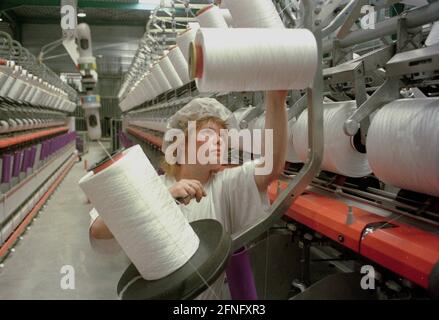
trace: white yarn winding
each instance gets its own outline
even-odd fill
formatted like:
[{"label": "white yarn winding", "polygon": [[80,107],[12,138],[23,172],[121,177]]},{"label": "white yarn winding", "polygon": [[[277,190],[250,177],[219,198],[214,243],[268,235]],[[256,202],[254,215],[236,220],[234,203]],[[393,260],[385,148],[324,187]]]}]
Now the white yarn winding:
[{"label": "white yarn winding", "polygon": [[156,92],[149,79],[149,77],[145,76],[141,81],[139,85],[140,85],[144,93],[146,100],[147,101],[148,101],[152,99],[156,96]]},{"label": "white yarn winding", "polygon": [[159,64],[166,77],[172,88],[172,89],[176,89],[182,86],[184,84],[183,83],[175,69],[171,61],[168,56],[163,56],[159,63]]},{"label": "white yarn winding", "polygon": [[228,28],[228,25],[221,11],[217,6],[213,5],[201,10],[205,10],[200,13],[201,14],[197,14],[197,19],[200,25],[200,27],[205,28]]},{"label": "white yarn winding", "polygon": [[431,30],[426,40],[425,41],[425,45],[428,46],[432,46],[439,43],[439,21],[436,21],[432,26]]},{"label": "white yarn winding", "polygon": [[152,67],[151,72],[153,79],[155,79],[158,85],[160,90],[158,90],[159,94],[160,94],[167,91],[172,89],[172,87],[166,77],[163,71],[158,63]]},{"label": "white yarn winding", "polygon": [[224,0],[225,7],[230,10],[230,12],[233,18],[234,26],[238,28],[284,28],[284,25],[272,1],[273,0]]},{"label": "white yarn winding", "polygon": [[[350,177],[362,177],[371,173],[372,171],[368,163],[366,154],[362,154],[355,149],[351,143],[352,137],[347,136],[344,132],[343,127],[345,121],[356,109],[356,101],[344,101],[346,102],[324,103],[324,150],[322,166],[322,170],[328,171]],[[294,148],[302,162],[306,162],[308,154],[308,110],[304,110],[293,125],[292,133],[293,135],[293,144]]]},{"label": "white yarn winding", "polygon": [[184,85],[185,84],[189,83],[191,81],[189,77],[188,65],[186,60],[179,47],[175,46],[170,49],[168,56],[173,65],[175,70],[182,81]]},{"label": "white yarn winding", "polygon": [[394,101],[386,105],[377,112],[369,128],[366,146],[370,165],[375,175],[381,180],[394,186],[439,197],[439,98],[427,98],[425,99],[403,99]]},{"label": "white yarn winding", "polygon": [[123,157],[104,170],[96,174],[91,172],[81,179],[79,184],[123,249],[143,277],[148,280],[160,279],[172,273],[185,264],[197,250],[199,245],[199,240],[181,211],[139,145],[126,150]]},{"label": "white yarn winding", "polygon": [[183,54],[184,57],[187,63],[189,60],[189,47],[191,42],[194,41],[198,29],[194,28],[190,28],[192,29],[188,29],[179,35],[177,36],[176,41],[177,44]]},{"label": "white yarn winding", "polygon": [[200,92],[235,91],[247,91],[301,89],[306,88],[312,81],[317,67],[317,45],[314,36],[308,29],[215,29],[203,28],[198,31],[195,41],[195,45],[201,47],[201,59],[203,63],[201,67],[197,68],[197,86]]},{"label": "white yarn winding", "polygon": [[155,97],[162,93],[161,90],[159,83],[157,81],[152,73],[150,72],[147,76],[147,78],[149,82],[154,90],[154,97]]},{"label": "white yarn winding", "polygon": [[[293,146],[293,137],[292,130],[294,124],[296,120],[294,119],[293,119],[288,122],[288,135],[287,146],[286,161],[293,163],[297,163],[301,162]],[[265,113],[260,116],[256,118],[249,122],[249,127],[251,130],[258,129],[264,130],[265,128]],[[263,140],[262,139],[260,143],[262,143]]]}]

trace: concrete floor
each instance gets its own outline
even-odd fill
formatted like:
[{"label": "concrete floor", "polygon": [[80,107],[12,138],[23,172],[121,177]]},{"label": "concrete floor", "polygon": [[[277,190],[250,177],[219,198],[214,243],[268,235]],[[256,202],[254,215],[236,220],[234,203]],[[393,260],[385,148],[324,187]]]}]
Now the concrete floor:
[{"label": "concrete floor", "polygon": [[[90,219],[88,213],[91,207],[77,183],[85,173],[83,161],[76,164],[62,182],[49,201],[46,207],[37,217],[23,237],[14,247],[15,251],[10,254],[3,262],[4,266],[0,270],[0,300],[7,299],[117,299],[116,288],[119,279],[129,262],[123,252],[116,255],[105,255],[93,251],[89,244],[88,231]],[[65,274],[61,272],[62,267],[68,265],[73,267],[75,276],[74,289],[61,289],[61,281]],[[91,143],[89,152],[82,158],[92,164],[106,155],[98,143]]]}]

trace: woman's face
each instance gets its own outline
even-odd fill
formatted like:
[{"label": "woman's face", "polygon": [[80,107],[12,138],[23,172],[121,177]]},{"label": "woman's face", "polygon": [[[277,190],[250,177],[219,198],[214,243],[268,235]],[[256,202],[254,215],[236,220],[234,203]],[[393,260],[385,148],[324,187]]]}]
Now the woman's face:
[{"label": "woman's face", "polygon": [[[222,127],[213,121],[210,121],[200,126],[197,130],[196,148],[197,156],[197,164],[204,167],[208,167],[212,171],[217,171],[222,169],[221,158],[227,159],[227,147],[225,141],[221,136],[221,131]],[[186,148],[187,152],[189,148]]]}]

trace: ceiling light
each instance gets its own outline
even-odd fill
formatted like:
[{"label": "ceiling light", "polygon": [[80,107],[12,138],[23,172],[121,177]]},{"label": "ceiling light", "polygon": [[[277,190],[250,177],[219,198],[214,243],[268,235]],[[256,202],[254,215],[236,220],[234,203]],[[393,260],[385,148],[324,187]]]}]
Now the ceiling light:
[{"label": "ceiling light", "polygon": [[86,17],[86,13],[84,12],[80,12],[76,15],[80,18],[82,18]]}]

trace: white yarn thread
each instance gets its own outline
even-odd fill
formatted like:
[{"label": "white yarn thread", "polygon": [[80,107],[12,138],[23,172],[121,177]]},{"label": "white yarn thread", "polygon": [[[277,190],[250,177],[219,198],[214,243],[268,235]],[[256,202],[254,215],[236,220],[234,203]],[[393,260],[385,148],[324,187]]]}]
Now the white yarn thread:
[{"label": "white yarn thread", "polygon": [[439,21],[436,21],[432,26],[431,30],[426,40],[425,41],[425,45],[428,46],[432,46],[439,43]]},{"label": "white yarn thread", "polygon": [[304,89],[312,82],[317,66],[317,45],[314,36],[308,29],[215,29],[203,28],[198,31],[194,44],[201,47],[202,51],[203,68],[201,77],[196,79],[197,86],[200,92],[281,90],[290,89]]},{"label": "white yarn thread", "polygon": [[139,145],[135,145],[124,152],[124,156],[109,167],[96,174],[91,172],[81,179],[79,185],[86,194],[122,248],[144,278],[148,280],[157,280],[169,275],[188,262],[199,246],[199,240],[181,211]]},{"label": "white yarn thread", "polygon": [[224,0],[225,5],[230,11],[233,18],[234,26],[238,28],[285,28],[283,23],[272,1],[273,0]]},{"label": "white yarn thread", "polygon": [[172,63],[176,71],[183,83],[183,84],[187,84],[191,81],[189,77],[188,65],[186,60],[183,54],[178,46],[175,46],[170,49],[168,56]]},{"label": "white yarn thread", "polygon": [[168,56],[164,56],[160,61],[160,66],[172,88],[172,89],[176,89],[182,86],[184,84],[183,83],[175,69],[171,61]]},{"label": "white yarn thread", "polygon": [[201,28],[228,28],[228,25],[221,11],[217,6],[213,5],[209,6],[210,7],[205,8],[203,12],[197,15],[197,19],[199,23]]},{"label": "white yarn thread", "polygon": [[227,24],[228,28],[233,27],[233,18],[230,12],[230,10],[226,9],[220,9],[222,15]]},{"label": "white yarn thread", "polygon": [[366,145],[370,165],[374,173],[380,180],[397,187],[439,197],[439,98],[426,98],[424,99],[403,99],[394,101],[386,105],[376,113],[369,128]]},{"label": "white yarn thread", "polygon": [[[350,177],[362,177],[371,173],[371,169],[368,163],[366,154],[362,154],[355,149],[351,143],[352,137],[347,136],[344,132],[343,127],[345,121],[356,109],[356,101],[343,101],[345,102],[328,103],[324,103],[324,150],[322,166],[322,170],[328,171]],[[304,110],[293,125],[292,133],[293,135],[293,144],[294,148],[302,162],[306,162],[308,155],[308,110]]]},{"label": "white yarn thread", "polygon": [[176,41],[177,44],[183,54],[184,57],[187,63],[189,60],[189,47],[191,42],[194,41],[198,29],[194,28],[190,28],[192,29],[188,29],[179,35],[177,36]]},{"label": "white yarn thread", "polygon": [[153,79],[155,79],[160,89],[160,91],[159,89],[160,94],[164,92],[172,89],[172,88],[165,75],[159,64],[157,63],[152,67],[151,72]]}]

